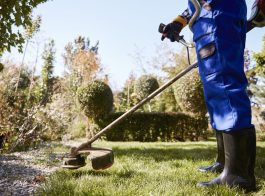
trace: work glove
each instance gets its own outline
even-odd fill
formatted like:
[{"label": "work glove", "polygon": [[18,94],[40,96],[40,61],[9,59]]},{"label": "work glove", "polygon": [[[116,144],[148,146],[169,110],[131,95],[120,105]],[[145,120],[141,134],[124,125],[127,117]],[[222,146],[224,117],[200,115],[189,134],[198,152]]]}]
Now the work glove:
[{"label": "work glove", "polygon": [[161,39],[162,41],[166,38],[170,39],[171,42],[178,41],[180,36],[179,35],[181,31],[187,24],[187,23],[186,19],[181,16],[178,16],[174,21],[170,23],[163,27],[162,31],[162,35]]}]

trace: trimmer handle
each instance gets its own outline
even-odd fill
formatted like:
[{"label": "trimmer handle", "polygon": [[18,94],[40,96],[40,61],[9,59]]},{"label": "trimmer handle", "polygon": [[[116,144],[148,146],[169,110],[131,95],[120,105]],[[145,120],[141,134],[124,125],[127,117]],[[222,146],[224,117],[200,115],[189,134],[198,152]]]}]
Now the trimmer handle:
[{"label": "trimmer handle", "polygon": [[[184,38],[184,36],[180,35],[179,34],[176,40],[178,42],[189,48],[193,48],[194,46],[194,44],[192,43],[187,43]],[[158,32],[162,34],[162,42],[166,37],[167,39],[167,34],[164,33],[164,28],[165,30],[166,25],[162,23],[160,23],[158,30]]]},{"label": "trimmer handle", "polygon": [[[163,34],[162,35],[162,39],[161,37],[162,41],[169,36],[168,35],[167,33],[164,33],[166,25],[162,23],[161,22],[158,29],[159,33]],[[176,35],[175,34],[176,38],[177,43],[178,42],[183,39],[184,36]]]}]

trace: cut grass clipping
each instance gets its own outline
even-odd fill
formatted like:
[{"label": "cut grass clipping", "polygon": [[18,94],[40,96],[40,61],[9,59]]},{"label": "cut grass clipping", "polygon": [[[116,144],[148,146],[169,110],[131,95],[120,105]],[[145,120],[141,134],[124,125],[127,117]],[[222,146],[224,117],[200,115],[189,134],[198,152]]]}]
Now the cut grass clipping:
[{"label": "cut grass clipping", "polygon": [[[156,143],[120,142],[116,143],[112,142],[98,142],[96,146],[112,147],[115,154],[115,163],[110,169],[102,171],[94,171],[89,162],[86,167],[76,170],[65,170],[61,169],[49,177],[41,186],[38,190],[37,194],[44,195],[122,195],[211,195],[245,195],[240,189],[229,189],[223,186],[217,186],[209,189],[197,188],[196,184],[201,181],[207,181],[217,176],[219,174],[207,174],[198,172],[197,167],[210,164],[214,161],[216,155],[215,142],[196,142],[174,143]],[[259,142],[257,150],[257,159],[256,174],[259,191],[247,195],[265,195],[265,142]]]}]

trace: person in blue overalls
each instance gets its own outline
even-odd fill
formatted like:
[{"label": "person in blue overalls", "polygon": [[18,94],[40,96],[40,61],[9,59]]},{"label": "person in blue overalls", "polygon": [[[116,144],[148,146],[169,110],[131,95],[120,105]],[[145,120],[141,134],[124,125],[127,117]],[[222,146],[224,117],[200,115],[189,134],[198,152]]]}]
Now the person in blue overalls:
[{"label": "person in blue overalls", "polygon": [[[245,0],[200,0],[201,12],[192,27],[194,35],[193,39],[196,44],[196,51],[198,60],[200,76],[203,84],[205,99],[209,114],[212,127],[216,132],[218,147],[218,156],[215,164],[209,167],[201,168],[202,171],[216,171],[221,169],[222,173],[216,178],[209,182],[204,182],[197,184],[201,187],[208,187],[214,185],[227,185],[231,187],[238,186],[247,191],[252,191],[256,189],[256,182],[254,172],[256,153],[256,134],[255,129],[251,122],[251,104],[248,96],[246,90],[248,83],[244,71],[244,53],[246,36],[247,16],[247,9]],[[176,41],[176,37],[184,27],[188,24],[191,17],[195,11],[194,5],[189,1],[189,8],[176,18],[164,28],[163,36],[168,37],[172,42]]]}]

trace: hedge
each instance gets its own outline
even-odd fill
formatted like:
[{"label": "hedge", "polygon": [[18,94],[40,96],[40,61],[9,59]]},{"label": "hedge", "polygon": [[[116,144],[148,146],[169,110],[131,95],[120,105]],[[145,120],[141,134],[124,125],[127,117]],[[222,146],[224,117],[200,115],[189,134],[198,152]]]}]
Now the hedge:
[{"label": "hedge", "polygon": [[[106,140],[113,141],[139,141],[143,142],[166,141],[184,141],[188,139],[193,141],[196,140],[196,141],[201,137],[205,137],[208,126],[208,118],[198,119],[185,113],[150,113],[138,112],[133,114],[111,130],[105,134]],[[122,111],[118,113],[112,113],[105,118],[97,121],[100,129],[104,128],[104,127],[123,114]]]}]

